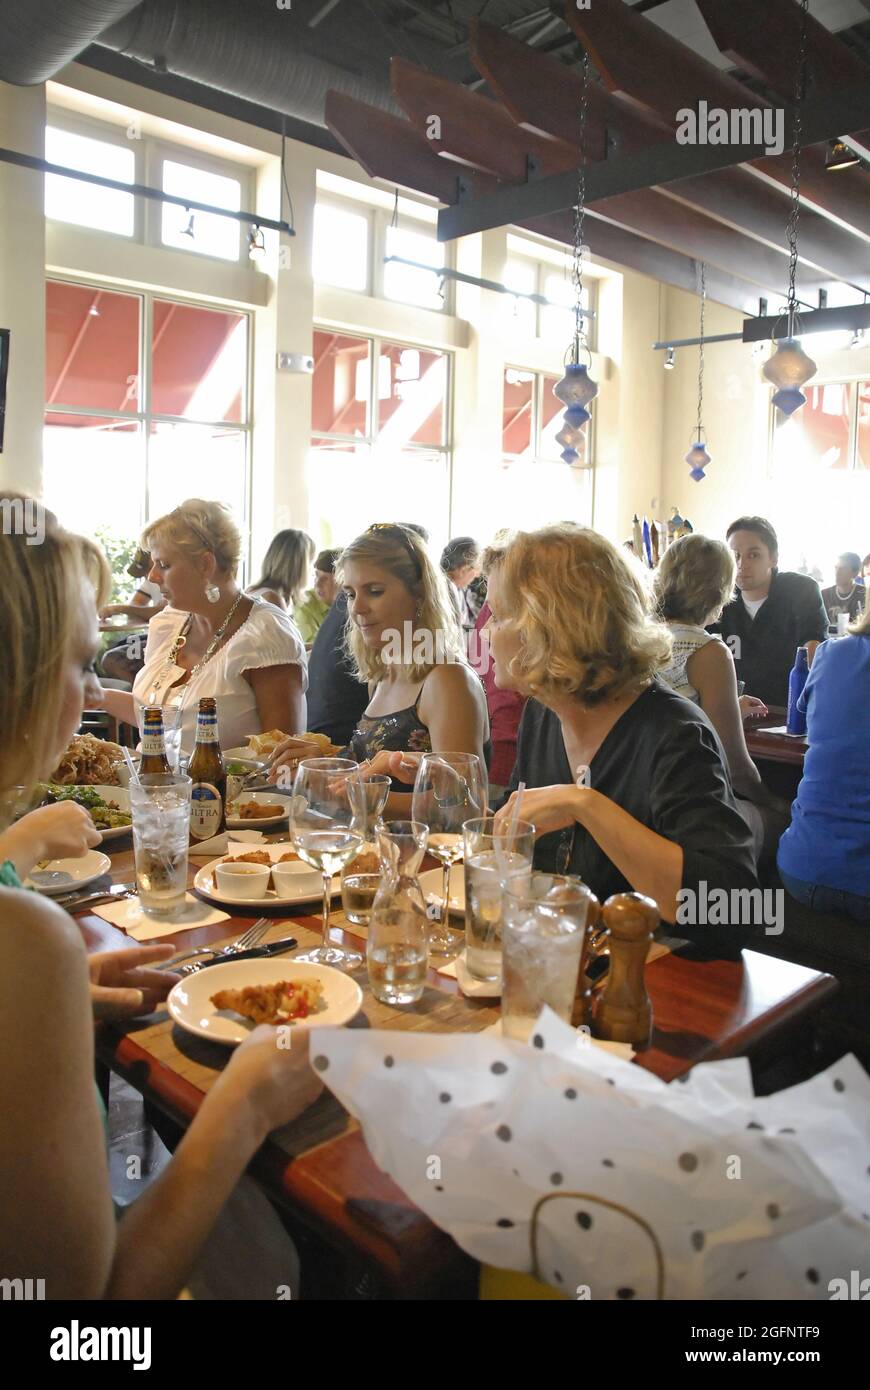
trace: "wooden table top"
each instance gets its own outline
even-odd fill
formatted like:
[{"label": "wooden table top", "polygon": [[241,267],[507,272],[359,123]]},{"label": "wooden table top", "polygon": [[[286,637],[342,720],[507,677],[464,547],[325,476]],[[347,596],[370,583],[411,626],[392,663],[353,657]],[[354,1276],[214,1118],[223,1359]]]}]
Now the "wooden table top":
[{"label": "wooden table top", "polygon": [[806,737],[771,731],[772,727],[782,728],[786,722],[787,710],[770,705],[768,715],[761,719],[745,721],[744,728],[747,748],[752,759],[765,759],[802,768],[808,745]]},{"label": "wooden table top", "polygon": [[[329,1240],[375,1264],[389,1285],[404,1296],[425,1297],[474,1274],[470,1262],[373,1163],[356,1123],[328,1092],[309,1111],[266,1142],[251,1167],[269,1195]],[[757,1053],[775,1036],[806,1019],[837,987],[832,977],[746,950],[738,960],[709,960],[684,951],[661,956],[647,966],[646,980],[654,1011],[653,1044],[634,1061],[669,1082],[702,1060]],[[191,1119],[228,1056],[228,1050],[187,1034],[171,1023],[165,1010],[126,1028],[103,1027],[98,1035],[98,1056],[168,1114],[183,1123]],[[357,977],[365,993],[362,1013],[351,1026],[404,1030],[478,1032],[499,1018],[498,1001],[466,999],[455,981],[431,970],[422,1000],[409,1009],[392,1008],[373,999],[363,970]],[[253,919],[230,909],[232,919],[165,938],[181,949],[235,939]],[[293,933],[303,949],[319,940],[319,917],[278,909],[266,941]],[[78,918],[90,949],[117,947],[130,939],[106,921],[91,914]],[[133,856],[127,840],[112,856],[115,882],[133,878]],[[359,948],[358,931],[334,910],[335,937]]]}]

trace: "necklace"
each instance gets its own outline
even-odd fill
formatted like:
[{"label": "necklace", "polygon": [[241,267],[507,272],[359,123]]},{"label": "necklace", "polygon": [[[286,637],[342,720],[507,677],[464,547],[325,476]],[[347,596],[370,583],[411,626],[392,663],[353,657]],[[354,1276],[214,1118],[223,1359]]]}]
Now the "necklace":
[{"label": "necklace", "polygon": [[[243,591],[240,591],[225,618],[214,634],[212,639],[202,657],[190,671],[187,684],[190,685],[197,674],[215,653],[228,627],[230,622],[244,595]],[[175,665],[178,653],[186,643],[188,633],[192,625],[192,614],[188,613],[187,617],[172,645],[166,659],[166,666]]]}]

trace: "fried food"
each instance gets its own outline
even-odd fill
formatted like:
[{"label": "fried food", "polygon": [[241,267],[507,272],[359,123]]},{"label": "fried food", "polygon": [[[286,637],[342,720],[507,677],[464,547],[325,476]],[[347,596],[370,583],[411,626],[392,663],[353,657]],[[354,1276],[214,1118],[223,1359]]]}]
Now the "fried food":
[{"label": "fried food", "polygon": [[219,991],[210,998],[217,1010],[228,1009],[250,1019],[256,1024],[266,1023],[275,1025],[303,1019],[325,1008],[322,983],[315,980],[292,980],[257,986],[249,986],[240,990],[228,989]]},{"label": "fried food", "polygon": [[57,768],[49,780],[62,785],[118,785],[117,765],[124,762],[124,753],[120,745],[86,734],[76,736],[72,739]]},{"label": "fried food", "polygon": [[292,852],[286,852],[280,856],[276,863],[293,862],[299,862],[300,857],[297,853],[290,851]]},{"label": "fried food", "polygon": [[225,863],[251,863],[271,868],[271,859],[267,851],[263,850],[254,850],[235,857],[231,856],[226,857],[220,862]]},{"label": "fried food", "polygon": [[339,745],[334,745],[328,737],[321,733],[308,732],[289,735],[279,730],[272,730],[265,733],[248,736],[248,745],[251,752],[255,757],[271,756],[279,744],[290,737],[317,745],[322,756],[331,756],[337,749]]},{"label": "fried food", "polygon": [[242,801],[235,804],[234,813],[239,819],[249,819],[253,820],[271,818],[281,814],[284,808],[284,803],[280,802],[263,803],[252,801]]}]

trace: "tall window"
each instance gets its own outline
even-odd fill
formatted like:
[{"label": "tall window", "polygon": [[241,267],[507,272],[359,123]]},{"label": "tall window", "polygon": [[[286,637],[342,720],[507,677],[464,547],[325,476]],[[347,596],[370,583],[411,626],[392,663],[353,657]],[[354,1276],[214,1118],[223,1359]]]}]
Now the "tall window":
[{"label": "tall window", "polygon": [[[478,482],[478,508],[491,519],[493,530],[503,527],[528,529],[559,520],[571,520],[591,525],[592,509],[592,470],[578,466],[569,467],[560,459],[561,447],[554,438],[561,427],[563,406],[552,393],[558,377],[510,367],[504,373],[502,443],[501,467],[481,476]],[[592,422],[588,423],[585,447],[589,456]]]},{"label": "tall window", "polygon": [[143,524],[190,496],[206,496],[226,502],[242,524],[247,512],[249,437],[247,315],[141,294],[131,294],[59,281],[47,282],[46,403],[44,450],[44,498],[70,527],[91,533],[96,513],[119,536],[137,535]]},{"label": "tall window", "polygon": [[378,521],[419,521],[431,531],[433,543],[446,541],[449,500],[449,454],[448,439],[449,357],[446,353],[370,338],[317,330],[314,335],[314,368],[312,406],[312,444],[308,473],[311,516],[323,544],[344,544],[368,525]]},{"label": "tall window", "polygon": [[[510,235],[508,239],[509,254],[504,266],[503,283],[516,295],[506,294],[503,311],[507,327],[540,339],[560,354],[570,345],[574,332],[574,292],[569,258],[557,253],[550,253],[552,260],[540,260],[515,252],[522,239]],[[582,294],[582,309],[595,313],[595,281],[586,279]],[[585,323],[587,343],[593,348],[595,340],[595,318],[586,318]],[[549,302],[541,304],[520,295],[538,294]]]}]

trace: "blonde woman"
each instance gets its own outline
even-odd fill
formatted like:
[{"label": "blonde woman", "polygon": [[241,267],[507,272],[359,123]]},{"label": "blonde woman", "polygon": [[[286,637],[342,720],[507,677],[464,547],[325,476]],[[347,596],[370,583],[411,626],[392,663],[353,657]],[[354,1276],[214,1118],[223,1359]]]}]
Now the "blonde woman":
[{"label": "blonde woman", "polygon": [[[76,922],[47,898],[3,884],[0,888],[4,967],[0,973],[0,1154],[0,1271],[45,1280],[46,1299],[159,1299],[176,1297],[244,1170],[268,1132],[296,1117],[323,1088],[308,1064],[306,1039],[299,1037],[292,1050],[278,1049],[272,1028],[257,1029],[238,1050],[209,1092],[171,1161],[116,1224],[109,1183],[104,1114],[94,1082],[94,1043],[88,973],[107,974],[136,986],[140,1009],[150,1010],[175,977],[147,968],[171,954],[169,945],[144,946],[88,957]],[[0,640],[5,660],[0,692],[0,801],[7,805],[17,786],[32,787],[53,768],[80,722],[83,705],[91,699],[98,639],[91,559],[48,512],[43,544],[30,547],[23,536],[0,535],[0,574],[5,602],[0,607]],[[284,1268],[295,1279],[295,1257]]]},{"label": "blonde woman", "polygon": [[271,542],[264,558],[261,577],[256,583],[248,587],[247,593],[271,603],[285,611],[293,609],[300,599],[307,583],[316,549],[313,539],[303,531],[289,528],[277,533]]},{"label": "blonde woman", "polygon": [[734,592],[736,565],[732,550],[722,542],[696,533],[682,537],[664,553],[654,577],[654,592],[660,617],[669,627],[673,641],[672,656],[659,672],[662,679],[680,694],[696,702],[709,718],[723,745],[739,807],[752,828],[757,856],[764,859],[773,854],[779,836],[787,823],[787,806],[767,790],[749,755],[743,728],[743,718],[764,716],[767,706],[753,696],[738,697],[734,660],[722,639],[705,631],[705,625],[715,623]]},{"label": "blonde woman", "polygon": [[[757,887],[749,830],[734,803],[720,742],[706,716],[656,678],[672,651],[670,633],[655,617],[638,565],[621,549],[591,530],[563,524],[519,534],[489,561],[488,600],[491,610],[488,632],[496,685],[530,696],[521,724],[512,786],[525,781],[521,815],[537,827],[536,865],[545,870],[578,873],[600,898],[633,888],[657,901],[663,919],[691,931],[691,899],[677,896],[684,890]],[[735,923],[718,934],[717,947],[739,946],[742,932]],[[510,819],[517,795],[511,794],[498,820]],[[699,935],[711,939],[717,932],[703,926]]]},{"label": "blonde woman", "polygon": [[[394,524],[371,527],[343,551],[336,570],[349,603],[345,641],[358,677],[369,684],[369,703],[351,738],[348,752],[370,772],[386,770],[390,752],[396,750],[469,752],[484,758],[489,729],[483,686],[465,659],[463,635],[448,593],[446,578],[432,563],[422,538],[408,527]],[[281,767],[311,753],[305,744],[290,740],[275,751],[273,778]],[[388,803],[395,814],[406,809],[411,797],[401,794]]]},{"label": "blonde woman", "polygon": [[291,618],[271,604],[243,593],[236,582],[242,539],[228,509],[222,503],[192,499],[147,526],[141,542],[153,556],[149,578],[158,584],[169,605],[150,622],[144,665],[135,680],[132,694],[106,690],[101,703],[110,713],[137,727],[142,706],[162,705],[167,734],[175,734],[184,753],[193,752],[199,698],[216,697],[220,741],[225,748],[241,745],[248,735],[271,729],[296,730],[305,728],[307,665],[303,642]]}]

